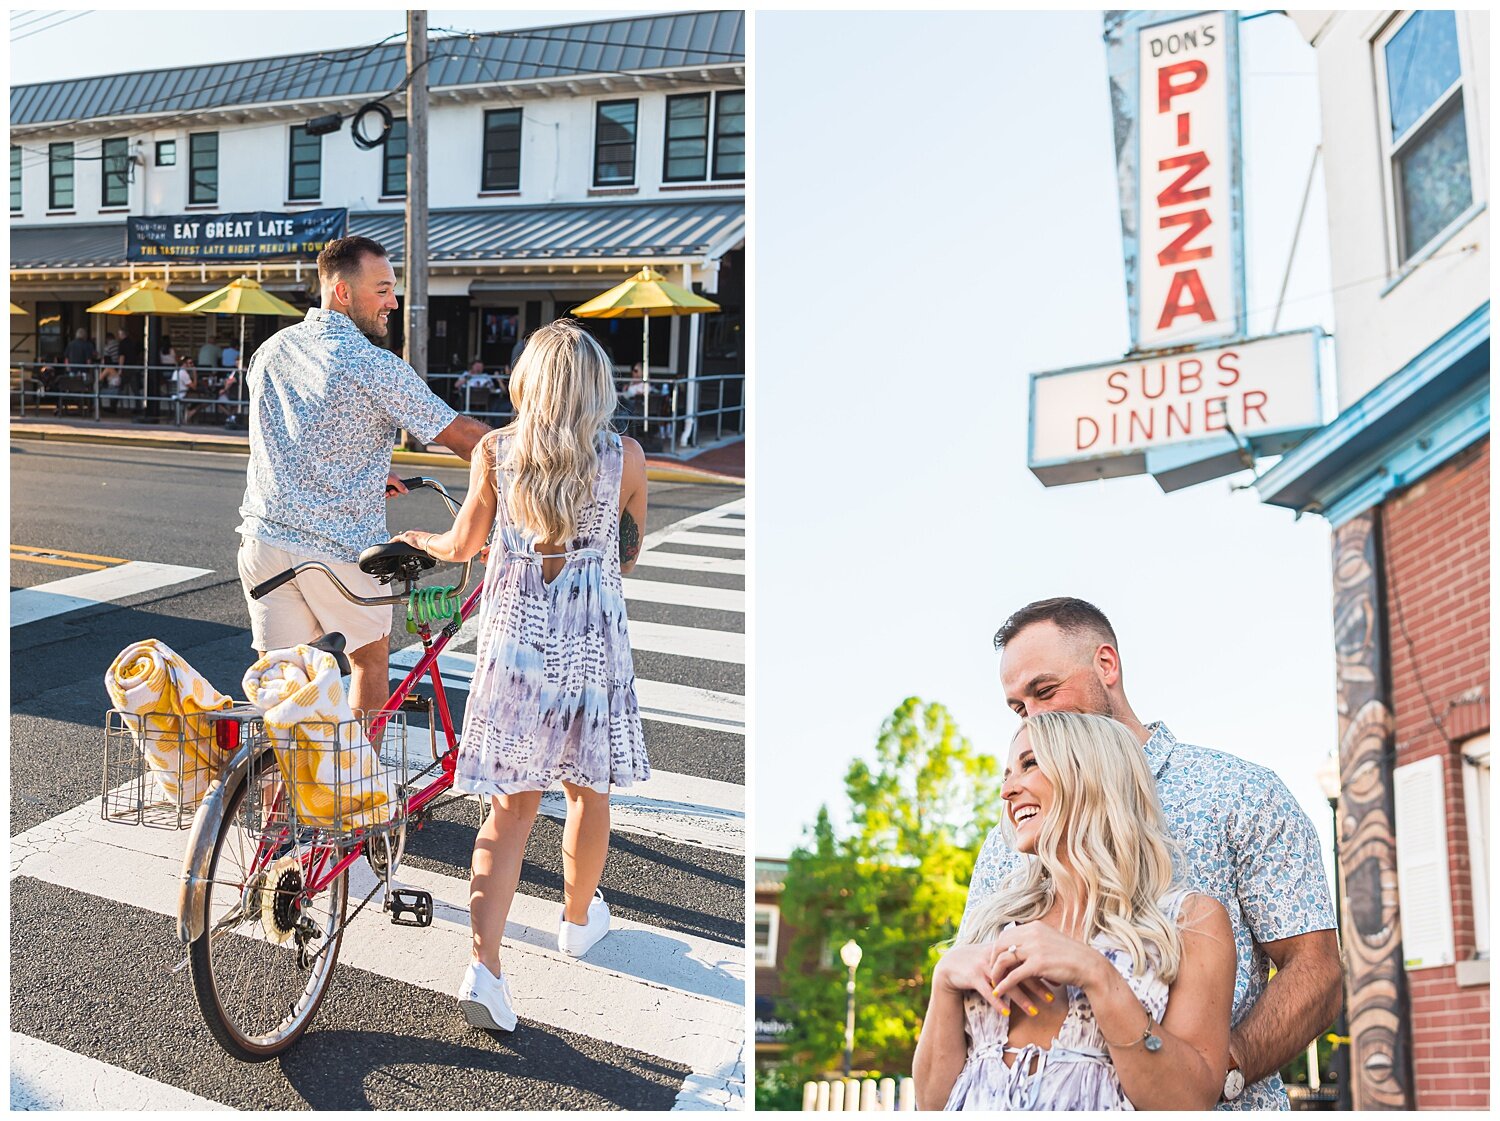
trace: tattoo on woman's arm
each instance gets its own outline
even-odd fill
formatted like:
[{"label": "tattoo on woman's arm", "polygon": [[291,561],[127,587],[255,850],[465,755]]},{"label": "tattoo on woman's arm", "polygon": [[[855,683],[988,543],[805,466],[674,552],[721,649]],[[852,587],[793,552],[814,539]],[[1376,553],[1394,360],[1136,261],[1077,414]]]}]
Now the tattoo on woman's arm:
[{"label": "tattoo on woman's arm", "polygon": [[640,553],[640,535],[639,528],[634,518],[627,510],[621,513],[619,538],[620,546],[620,559],[623,564],[630,564],[634,562]]}]

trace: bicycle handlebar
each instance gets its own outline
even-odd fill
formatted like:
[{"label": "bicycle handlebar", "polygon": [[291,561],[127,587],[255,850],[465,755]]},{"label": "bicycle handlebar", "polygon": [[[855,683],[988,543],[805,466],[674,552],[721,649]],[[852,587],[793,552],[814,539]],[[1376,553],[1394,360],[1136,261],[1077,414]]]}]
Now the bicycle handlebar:
[{"label": "bicycle handlebar", "polygon": [[[319,571],[329,579],[346,600],[361,606],[385,606],[407,602],[410,592],[378,597],[364,597],[353,594],[326,564],[318,561],[307,561],[286,570],[253,587],[250,591],[250,598],[258,600],[309,569]],[[460,507],[438,480],[420,476],[401,480],[402,484],[411,490],[427,487],[434,490],[444,501],[455,520]],[[461,580],[452,594],[458,597],[465,590],[469,581],[472,567],[472,559],[464,563]]]}]

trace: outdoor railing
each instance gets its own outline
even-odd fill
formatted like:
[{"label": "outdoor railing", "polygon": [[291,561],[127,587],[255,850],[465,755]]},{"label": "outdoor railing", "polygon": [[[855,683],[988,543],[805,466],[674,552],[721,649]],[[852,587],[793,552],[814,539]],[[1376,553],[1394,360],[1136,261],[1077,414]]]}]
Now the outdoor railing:
[{"label": "outdoor railing", "polygon": [[853,1078],[828,1081],[810,1081],[804,1084],[802,1111],[881,1112],[912,1111],[916,1109],[913,1078],[905,1077],[898,1082],[891,1078],[861,1080]]},{"label": "outdoor railing", "polygon": [[[224,400],[219,389],[233,369],[227,367],[195,368],[195,376],[209,386],[177,396],[171,380],[177,368],[169,365],[149,366],[152,394],[144,393],[143,367],[104,363],[84,366],[55,362],[32,362],[11,364],[11,414],[23,418],[49,412],[59,417],[68,413],[100,421],[108,416],[150,418],[182,425],[191,413],[221,420],[248,410],[248,399],[238,378]],[[745,432],[744,374],[707,375],[694,379],[695,408],[688,408],[689,383],[682,379],[652,380],[649,396],[625,396],[630,377],[615,378],[621,396],[616,415],[617,428],[648,443],[671,447],[685,441],[696,446]],[[496,427],[509,423],[514,415],[506,389],[487,390],[457,385],[462,373],[433,373],[427,379],[435,392],[459,411]],[[119,371],[120,385],[112,387],[105,375],[108,370]]]}]

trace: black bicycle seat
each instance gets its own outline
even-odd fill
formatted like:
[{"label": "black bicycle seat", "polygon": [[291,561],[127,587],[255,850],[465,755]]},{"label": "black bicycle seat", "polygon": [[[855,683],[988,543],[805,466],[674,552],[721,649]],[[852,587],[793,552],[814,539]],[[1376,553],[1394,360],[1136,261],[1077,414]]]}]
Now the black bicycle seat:
[{"label": "black bicycle seat", "polygon": [[397,577],[409,579],[421,571],[432,568],[436,565],[436,560],[421,550],[403,541],[391,541],[369,547],[361,553],[358,563],[361,570],[386,582]]},{"label": "black bicycle seat", "polygon": [[308,645],[332,654],[342,674],[347,676],[351,671],[349,660],[345,652],[346,642],[345,636],[340,632],[326,632]]}]

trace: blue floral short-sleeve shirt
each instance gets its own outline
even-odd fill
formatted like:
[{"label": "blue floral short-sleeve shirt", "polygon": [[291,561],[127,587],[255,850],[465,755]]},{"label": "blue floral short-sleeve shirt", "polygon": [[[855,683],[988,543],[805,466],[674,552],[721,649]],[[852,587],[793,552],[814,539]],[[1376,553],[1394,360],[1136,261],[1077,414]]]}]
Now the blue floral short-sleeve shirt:
[{"label": "blue floral short-sleeve shirt", "polygon": [[[1215,897],[1227,910],[1236,944],[1237,962],[1232,1021],[1237,1024],[1265,991],[1270,963],[1260,944],[1336,927],[1319,837],[1303,809],[1274,771],[1229,754],[1178,742],[1163,723],[1155,723],[1144,749],[1170,831],[1184,850],[1190,886]],[[975,865],[964,918],[977,901],[991,894],[1027,858],[1010,848],[999,825],[986,838]],[[1278,1074],[1247,1086],[1235,1103],[1221,1103],[1219,1109],[1286,1110],[1290,1105]]]},{"label": "blue floral short-sleeve shirt", "polygon": [[312,307],[303,322],[278,332],[255,352],[246,379],[250,394],[250,458],[238,532],[298,554],[352,563],[366,547],[387,540],[385,485],[398,432],[404,428],[426,443],[434,440],[457,416],[400,357],[371,343],[350,318],[337,311]]}]

